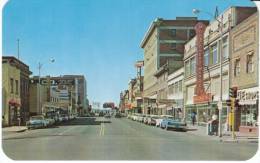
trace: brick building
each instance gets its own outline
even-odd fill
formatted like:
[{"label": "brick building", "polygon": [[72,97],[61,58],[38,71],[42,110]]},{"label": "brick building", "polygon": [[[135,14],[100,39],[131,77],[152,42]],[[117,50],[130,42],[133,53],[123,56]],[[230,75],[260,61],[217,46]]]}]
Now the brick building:
[{"label": "brick building", "polygon": [[[149,115],[151,110],[156,110],[157,106],[156,101],[158,93],[157,83],[157,79],[155,75],[160,68],[167,63],[172,66],[173,71],[183,67],[184,44],[189,40],[195,35],[194,26],[198,22],[197,18],[193,17],[177,17],[176,20],[166,20],[159,18],[152,22],[152,23],[144,37],[141,43],[141,46],[144,50],[144,113]],[[207,23],[209,21],[201,21]]]},{"label": "brick building", "polygon": [[241,132],[245,132],[257,134],[258,132],[258,126],[257,124],[259,112],[258,113],[259,93],[259,72],[258,68],[259,54],[259,17],[257,12],[242,22],[231,31],[231,41],[230,43],[231,47],[230,76],[231,80],[230,81],[231,87],[238,87],[238,94],[239,106],[236,111],[236,130],[239,130]]}]

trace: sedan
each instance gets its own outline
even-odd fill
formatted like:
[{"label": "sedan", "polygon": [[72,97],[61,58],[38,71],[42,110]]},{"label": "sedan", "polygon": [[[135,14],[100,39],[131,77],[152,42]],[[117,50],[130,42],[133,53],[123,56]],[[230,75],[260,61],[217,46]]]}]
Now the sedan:
[{"label": "sedan", "polygon": [[160,118],[159,117],[158,115],[151,115],[148,119],[148,120],[147,124],[150,125],[154,125],[155,127],[156,123],[156,120]]},{"label": "sedan", "polygon": [[26,122],[26,125],[28,129],[36,128],[40,128],[47,127],[49,122],[46,120],[45,120],[44,116],[40,115],[36,116],[34,116],[30,117],[30,120]]},{"label": "sedan", "polygon": [[174,129],[178,130],[182,130],[185,131],[187,126],[185,122],[183,122],[179,119],[175,119],[172,117],[166,117],[168,118],[164,118],[161,123],[161,128],[165,128],[167,130],[171,128]]}]

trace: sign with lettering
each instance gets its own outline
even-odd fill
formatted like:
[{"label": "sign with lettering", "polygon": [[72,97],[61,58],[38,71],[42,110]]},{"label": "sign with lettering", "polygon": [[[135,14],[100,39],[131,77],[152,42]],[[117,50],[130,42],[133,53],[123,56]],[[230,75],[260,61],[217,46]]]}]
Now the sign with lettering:
[{"label": "sign with lettering", "polygon": [[241,105],[245,105],[247,104],[249,105],[256,104],[256,102],[259,98],[259,93],[258,88],[252,88],[248,89],[238,90],[237,95],[238,93],[237,98],[239,100],[239,104]]},{"label": "sign with lettering", "polygon": [[196,36],[196,47],[197,51],[196,60],[196,80],[195,95],[193,98],[193,102],[196,103],[200,103],[207,102],[211,100],[211,95],[206,93],[204,87],[204,81],[203,77],[204,71],[204,34],[206,27],[206,25],[201,22],[200,22],[195,25]]}]

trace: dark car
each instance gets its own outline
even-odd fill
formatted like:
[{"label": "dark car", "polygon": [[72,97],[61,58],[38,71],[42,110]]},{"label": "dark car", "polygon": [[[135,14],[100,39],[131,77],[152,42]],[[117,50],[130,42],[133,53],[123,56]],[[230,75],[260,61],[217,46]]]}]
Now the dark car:
[{"label": "dark car", "polygon": [[120,113],[116,113],[115,116],[115,118],[121,118],[121,117]]},{"label": "dark car", "polygon": [[109,114],[107,114],[103,117],[107,118],[111,118],[111,115]]},{"label": "dark car", "polygon": [[103,117],[104,115],[103,111],[102,113],[101,111],[99,114],[99,117]]}]

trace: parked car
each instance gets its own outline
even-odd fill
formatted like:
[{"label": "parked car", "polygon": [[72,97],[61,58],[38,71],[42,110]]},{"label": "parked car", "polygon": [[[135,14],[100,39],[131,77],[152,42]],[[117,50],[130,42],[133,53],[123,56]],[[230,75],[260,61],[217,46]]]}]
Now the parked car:
[{"label": "parked car", "polygon": [[26,125],[28,129],[36,128],[40,128],[47,127],[49,122],[46,120],[45,119],[43,115],[36,115],[38,116],[34,116],[30,117],[30,120],[26,122]]},{"label": "parked car", "polygon": [[111,118],[111,115],[108,113],[103,117],[107,118]]},{"label": "parked car", "polygon": [[99,117],[103,117],[104,115],[103,111],[102,113],[101,111],[99,114]]},{"label": "parked car", "polygon": [[121,118],[121,117],[120,113],[116,113],[115,116],[115,118]]},{"label": "parked car", "polygon": [[156,122],[156,127],[161,127],[161,123],[164,118],[170,115],[160,115],[156,120],[155,118]]},{"label": "parked car", "polygon": [[152,116],[150,115],[146,115],[143,120],[144,125],[145,124],[148,124],[148,119]]},{"label": "parked car", "polygon": [[160,118],[159,117],[158,115],[152,115],[148,118],[147,123],[149,125],[154,125],[155,127],[156,123],[156,120]]},{"label": "parked car", "polygon": [[174,119],[174,117],[166,117],[162,120],[161,124],[161,128],[165,128],[166,130],[170,129],[170,128],[179,130],[183,130],[185,131],[187,126],[185,122],[183,122],[179,119]]},{"label": "parked car", "polygon": [[138,118],[138,122],[144,122],[144,118],[147,116],[145,114],[141,114]]},{"label": "parked car", "polygon": [[59,119],[60,122],[68,121],[69,120],[69,116],[66,114],[60,114]]}]

